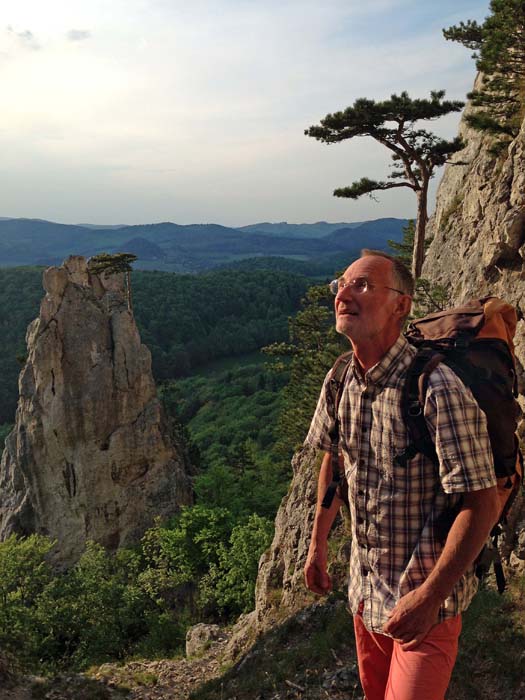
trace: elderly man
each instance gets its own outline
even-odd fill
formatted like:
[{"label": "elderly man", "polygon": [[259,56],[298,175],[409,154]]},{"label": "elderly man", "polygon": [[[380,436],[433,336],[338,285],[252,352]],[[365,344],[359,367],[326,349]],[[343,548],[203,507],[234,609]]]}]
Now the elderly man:
[{"label": "elderly man", "polygon": [[[347,478],[352,527],[349,587],[349,602],[353,614],[360,678],[367,700],[442,700],[455,662],[463,612],[478,589],[473,564],[498,516],[495,473],[485,419],[471,393],[448,367],[440,364],[430,377],[424,413],[438,455],[439,467],[420,453],[403,466],[394,459],[407,447],[407,430],[402,418],[401,395],[404,378],[415,352],[400,332],[410,311],[414,285],[411,275],[401,263],[386,254],[365,250],[335,284],[336,329],[350,340],[353,355],[339,403],[341,465]],[[341,501],[337,496],[328,510],[320,505],[332,477],[329,433],[334,423],[326,404],[328,374],[305,442],[326,452],[320,469],[317,507],[305,572],[306,586],[321,595],[332,588],[327,569],[327,538]],[[440,527],[444,515],[457,513],[445,538]]]}]

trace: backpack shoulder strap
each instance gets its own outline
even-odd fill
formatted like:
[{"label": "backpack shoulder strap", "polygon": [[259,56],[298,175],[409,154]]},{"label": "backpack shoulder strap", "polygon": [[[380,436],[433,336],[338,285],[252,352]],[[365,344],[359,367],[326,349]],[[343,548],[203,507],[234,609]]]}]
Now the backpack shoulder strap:
[{"label": "backpack shoulder strap", "polygon": [[339,427],[338,410],[347,373],[349,369],[353,355],[353,351],[348,351],[337,358],[331,370],[331,375],[326,388],[326,399],[328,412],[333,421],[333,426],[329,434],[331,441],[331,445],[330,449],[331,459],[332,481],[328,487],[322,502],[322,508],[330,508],[336,492],[341,481],[341,475],[339,469]]},{"label": "backpack shoulder strap", "polygon": [[444,355],[431,346],[424,346],[419,348],[408,369],[403,390],[401,403],[403,418],[409,434],[409,443],[405,451],[394,458],[399,466],[406,467],[409,460],[419,453],[423,453],[437,465],[438,461],[434,443],[430,435],[424,414],[424,406],[430,375],[445,358]]}]

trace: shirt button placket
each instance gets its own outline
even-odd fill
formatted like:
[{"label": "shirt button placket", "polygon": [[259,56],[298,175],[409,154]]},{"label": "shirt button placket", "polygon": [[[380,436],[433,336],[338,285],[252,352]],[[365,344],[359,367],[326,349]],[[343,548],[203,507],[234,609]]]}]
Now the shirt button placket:
[{"label": "shirt button placket", "polygon": [[365,388],[361,394],[359,444],[357,478],[356,528],[357,540],[359,546],[358,553],[361,569],[361,583],[363,599],[368,600],[370,596],[369,568],[367,556],[366,529],[366,504],[365,500],[367,475],[366,468],[370,453],[369,438],[369,426],[371,411],[369,389]]}]

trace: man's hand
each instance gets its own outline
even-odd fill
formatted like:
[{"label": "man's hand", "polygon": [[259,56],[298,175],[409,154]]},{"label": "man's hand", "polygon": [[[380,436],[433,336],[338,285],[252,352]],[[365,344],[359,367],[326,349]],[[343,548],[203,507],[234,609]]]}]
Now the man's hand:
[{"label": "man's hand", "polygon": [[383,632],[391,635],[394,640],[401,644],[402,651],[409,651],[414,649],[422,642],[429,632],[438,622],[438,613],[442,600],[428,594],[423,586],[408,593],[400,599],[389,615],[389,619],[383,628]]},{"label": "man's hand", "polygon": [[331,579],[327,572],[327,553],[326,548],[314,549],[311,547],[309,551],[304,571],[306,585],[308,589],[315,593],[323,595],[329,593],[332,588],[332,584]]}]

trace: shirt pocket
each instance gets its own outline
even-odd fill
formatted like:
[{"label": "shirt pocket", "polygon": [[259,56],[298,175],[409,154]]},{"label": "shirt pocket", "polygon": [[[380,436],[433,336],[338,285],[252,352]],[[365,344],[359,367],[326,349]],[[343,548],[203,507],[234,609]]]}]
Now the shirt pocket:
[{"label": "shirt pocket", "polygon": [[400,405],[390,401],[384,404],[381,411],[374,415],[371,437],[371,446],[376,457],[377,466],[380,476],[384,479],[392,480],[395,476],[398,468],[396,458],[403,454],[408,444],[408,432],[402,417]]},{"label": "shirt pocket", "polygon": [[382,435],[376,453],[378,457],[378,469],[382,478],[393,479],[400,467],[397,461],[397,457],[403,454],[406,448],[407,443],[389,431],[385,431]]}]

